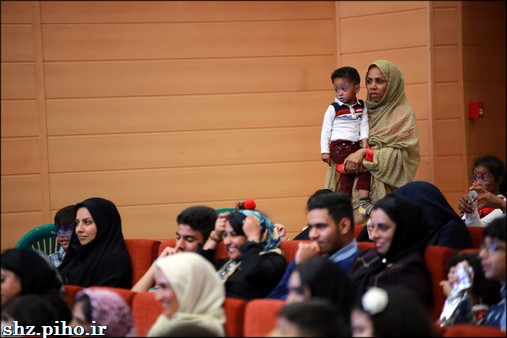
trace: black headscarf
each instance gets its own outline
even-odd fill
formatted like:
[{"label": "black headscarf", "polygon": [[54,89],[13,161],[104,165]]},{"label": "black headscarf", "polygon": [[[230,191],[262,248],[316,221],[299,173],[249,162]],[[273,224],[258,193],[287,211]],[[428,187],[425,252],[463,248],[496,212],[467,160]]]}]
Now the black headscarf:
[{"label": "black headscarf", "polygon": [[366,286],[370,278],[384,269],[389,264],[394,263],[410,254],[414,252],[419,252],[422,257],[426,248],[429,237],[429,226],[421,208],[403,197],[398,196],[391,193],[376,203],[372,210],[379,209],[383,210],[396,225],[395,232],[388,251],[384,256],[376,251],[377,259],[373,257],[366,268],[362,269],[356,273],[353,273],[351,279],[356,290],[361,293],[366,290]]},{"label": "black headscarf", "polygon": [[22,248],[15,248],[13,249],[7,249],[1,256],[1,268],[12,272],[18,276],[21,284],[21,292],[19,296],[30,295],[38,295],[48,300],[58,316],[60,320],[70,321],[72,318],[72,312],[63,297],[63,286],[61,278],[51,261],[45,255],[45,253],[30,249]]},{"label": "black headscarf", "polygon": [[94,285],[105,286],[110,286],[130,289],[132,282],[132,274],[130,257],[125,245],[121,224],[121,217],[114,203],[103,198],[94,197],[77,204],[76,211],[83,207],[88,209],[97,227],[96,237],[90,242],[84,245],[80,244],[75,231],[72,235],[69,248],[65,257],[59,268],[61,274],[64,279],[65,284],[77,285],[85,287]]},{"label": "black headscarf", "polygon": [[60,291],[62,287],[62,282],[58,275],[57,271],[45,260],[35,250],[23,248],[16,248],[12,249],[7,249],[1,256],[1,265],[2,269],[11,271],[17,275],[21,283],[21,295],[32,294],[42,294],[51,291]]},{"label": "black headscarf", "polygon": [[394,195],[403,196],[421,207],[429,223],[430,232],[428,245],[446,246],[458,250],[472,247],[472,242],[470,234],[464,222],[455,212],[439,189],[434,185],[430,183],[422,181],[414,181],[399,188],[394,191]]}]

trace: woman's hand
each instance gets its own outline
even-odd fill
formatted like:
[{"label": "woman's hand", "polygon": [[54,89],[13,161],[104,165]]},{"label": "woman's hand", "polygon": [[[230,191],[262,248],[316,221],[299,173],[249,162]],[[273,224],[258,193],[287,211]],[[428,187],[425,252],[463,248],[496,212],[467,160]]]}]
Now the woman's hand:
[{"label": "woman's hand", "polygon": [[275,226],[275,227],[278,232],[279,235],[282,240],[286,240],[285,235],[286,237],[286,227],[282,224],[277,223],[273,225]]},{"label": "woman's hand", "polygon": [[214,227],[215,236],[219,237],[217,238],[222,238],[223,234],[225,231],[226,217],[231,213],[227,211],[219,214],[215,223],[215,229]]},{"label": "woman's hand", "polygon": [[261,227],[258,218],[251,214],[249,214],[245,219],[243,225],[243,231],[248,240],[251,241],[258,243],[260,242],[261,232]]},{"label": "woman's hand", "polygon": [[366,170],[363,166],[362,162],[365,157],[366,151],[366,150],[362,148],[360,149],[359,149],[355,152],[347,156],[348,157],[344,160],[345,170],[350,173],[358,173],[358,172]]}]

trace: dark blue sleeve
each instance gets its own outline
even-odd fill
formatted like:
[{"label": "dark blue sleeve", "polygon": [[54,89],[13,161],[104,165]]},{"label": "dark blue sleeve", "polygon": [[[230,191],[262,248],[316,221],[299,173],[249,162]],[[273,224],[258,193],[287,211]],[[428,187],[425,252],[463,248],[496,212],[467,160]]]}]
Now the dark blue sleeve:
[{"label": "dark blue sleeve", "polygon": [[288,281],[291,274],[294,269],[295,265],[295,260],[293,259],[288,265],[283,276],[277,285],[266,298],[269,299],[278,299],[285,300],[288,294]]}]

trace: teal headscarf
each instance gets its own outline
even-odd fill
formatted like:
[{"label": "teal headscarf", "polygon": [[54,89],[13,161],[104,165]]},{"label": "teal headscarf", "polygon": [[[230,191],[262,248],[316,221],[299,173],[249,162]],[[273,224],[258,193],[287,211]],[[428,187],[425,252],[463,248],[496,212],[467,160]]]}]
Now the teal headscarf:
[{"label": "teal headscarf", "polygon": [[[244,220],[248,215],[252,215],[258,219],[261,227],[261,243],[263,251],[267,251],[279,248],[281,239],[278,232],[275,227],[273,223],[264,215],[258,211],[241,209],[229,215],[228,219],[231,225],[238,234],[244,235],[242,227]],[[242,216],[238,215],[239,212]]]}]

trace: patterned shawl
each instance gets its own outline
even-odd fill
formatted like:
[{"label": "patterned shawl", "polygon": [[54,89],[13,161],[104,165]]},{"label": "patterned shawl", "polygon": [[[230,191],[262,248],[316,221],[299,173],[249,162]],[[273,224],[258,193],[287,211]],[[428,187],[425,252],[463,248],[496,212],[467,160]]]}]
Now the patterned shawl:
[{"label": "patterned shawl", "polygon": [[[369,145],[375,152],[373,163],[365,160],[363,164],[372,174],[371,189],[370,194],[373,204],[395,189],[413,180],[420,160],[419,141],[415,115],[405,95],[403,75],[397,66],[386,60],[377,60],[370,65],[369,70],[373,65],[379,68],[388,82],[387,90],[380,102],[376,103],[372,101],[368,95],[366,99],[366,105],[368,110],[370,134]],[[337,175],[330,170],[335,171],[334,165],[329,167],[326,179],[326,188],[336,191]]]}]

